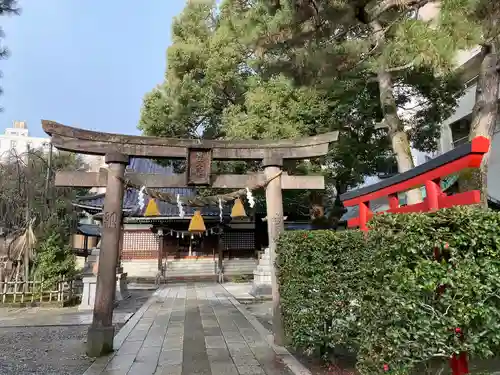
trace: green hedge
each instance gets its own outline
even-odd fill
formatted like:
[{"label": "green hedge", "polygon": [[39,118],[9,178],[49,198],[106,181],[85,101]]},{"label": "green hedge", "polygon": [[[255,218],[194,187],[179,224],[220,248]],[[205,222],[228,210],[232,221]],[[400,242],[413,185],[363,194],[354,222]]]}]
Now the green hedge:
[{"label": "green hedge", "polygon": [[[500,349],[500,214],[471,207],[459,207],[426,214],[378,215],[370,222],[371,228],[367,234],[354,230],[341,232],[327,231],[288,231],[279,239],[277,263],[285,331],[293,346],[327,356],[337,347],[347,347],[357,354],[357,367],[362,374],[384,373],[388,368],[391,373],[407,373],[417,365],[433,359],[448,360],[451,354],[464,350],[476,358],[490,357]],[[441,256],[437,262],[434,256],[435,248]]]}]

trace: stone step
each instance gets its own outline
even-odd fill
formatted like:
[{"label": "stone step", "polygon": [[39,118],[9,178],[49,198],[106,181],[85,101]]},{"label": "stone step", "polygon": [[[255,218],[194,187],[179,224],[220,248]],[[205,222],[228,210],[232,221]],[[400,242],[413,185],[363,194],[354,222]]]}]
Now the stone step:
[{"label": "stone step", "polygon": [[217,276],[212,274],[213,275],[193,275],[173,276],[169,276],[167,275],[166,279],[168,283],[177,282],[185,282],[204,281],[217,282]]},{"label": "stone step", "polygon": [[257,266],[257,262],[240,262],[238,263],[224,263],[222,264],[226,267],[255,267]]},{"label": "stone step", "polygon": [[213,272],[202,272],[184,271],[186,272],[178,271],[168,271],[168,269],[166,273],[167,277],[187,276],[206,275],[206,276],[211,275],[215,275],[215,273]]},{"label": "stone step", "polygon": [[171,265],[173,264],[167,264],[167,269],[213,269],[215,266],[214,262],[209,264],[177,264]]},{"label": "stone step", "polygon": [[[200,258],[198,259],[181,259],[169,260],[167,263],[167,277],[175,277],[194,276],[198,275],[205,276],[213,275],[217,274],[217,259],[209,258]],[[124,272],[128,273],[129,277],[155,278],[158,272],[158,264],[157,260],[144,260],[122,261]],[[239,259],[224,259],[224,269],[226,274],[231,275],[251,275],[258,266],[259,262],[255,259],[249,258],[243,258]]]},{"label": "stone step", "polygon": [[227,267],[234,267],[238,266],[245,267],[254,267],[257,265],[257,261],[252,260],[250,261],[227,261],[223,262],[224,266]]}]

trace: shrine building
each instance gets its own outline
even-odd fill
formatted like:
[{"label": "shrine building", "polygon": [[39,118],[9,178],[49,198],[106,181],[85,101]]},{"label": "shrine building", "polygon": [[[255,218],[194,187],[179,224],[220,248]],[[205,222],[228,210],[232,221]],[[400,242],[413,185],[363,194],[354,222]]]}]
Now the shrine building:
[{"label": "shrine building", "polygon": [[[123,201],[123,235],[120,254],[122,266],[130,278],[154,278],[162,264],[166,269],[167,277],[211,277],[217,274],[219,251],[222,255],[225,276],[251,275],[256,266],[259,255],[267,245],[267,223],[262,218],[266,215],[258,214],[249,207],[247,202],[226,202],[220,211],[219,206],[192,207],[183,205],[183,215],[176,204],[156,200],[144,195],[142,206],[140,200],[140,191],[136,189],[126,188]],[[96,231],[101,222],[105,193],[78,198],[72,205],[93,219],[94,225],[88,223],[79,225],[78,230],[80,242],[95,243]],[[128,172],[173,175],[173,168],[162,166],[149,159],[132,158],[127,169]],[[165,188],[156,190],[183,197],[194,197],[196,193],[195,188]]]}]

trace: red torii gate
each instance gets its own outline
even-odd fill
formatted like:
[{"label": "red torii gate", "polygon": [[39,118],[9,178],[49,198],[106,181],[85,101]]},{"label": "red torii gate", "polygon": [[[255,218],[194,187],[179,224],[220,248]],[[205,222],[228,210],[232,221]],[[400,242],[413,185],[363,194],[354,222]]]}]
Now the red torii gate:
[{"label": "red torii gate", "polygon": [[[370,201],[381,198],[388,197],[389,203],[389,209],[383,212],[396,213],[425,212],[461,205],[476,204],[480,202],[480,192],[477,190],[460,193],[448,196],[440,190],[440,182],[442,178],[468,168],[479,168],[484,154],[488,152],[491,143],[487,138],[479,136],[475,138],[469,143],[460,146],[408,171],[383,180],[375,184],[342,194],[340,198],[345,207],[359,206],[359,217],[348,220],[348,227],[359,227],[363,230],[367,230],[367,223],[373,215],[369,208]],[[425,185],[426,197],[422,203],[404,206],[400,207],[399,203],[398,194]]]},{"label": "red torii gate", "polygon": [[[426,212],[455,206],[477,204],[481,201],[480,191],[476,190],[451,195],[447,195],[441,190],[440,183],[442,178],[457,173],[466,168],[476,168],[480,167],[483,157],[490,149],[490,140],[481,136],[475,138],[469,143],[460,146],[427,162],[408,171],[383,180],[375,184],[342,194],[340,198],[345,207],[359,206],[359,216],[348,221],[348,227],[358,227],[364,231],[368,230],[367,223],[374,215],[370,208],[370,201],[387,197],[389,202],[389,209],[382,212],[395,213]],[[416,204],[404,206],[400,206],[398,193],[425,186],[426,196],[423,202]],[[466,353],[462,353],[458,356],[453,355],[450,364],[454,375],[463,375],[469,373]]]}]

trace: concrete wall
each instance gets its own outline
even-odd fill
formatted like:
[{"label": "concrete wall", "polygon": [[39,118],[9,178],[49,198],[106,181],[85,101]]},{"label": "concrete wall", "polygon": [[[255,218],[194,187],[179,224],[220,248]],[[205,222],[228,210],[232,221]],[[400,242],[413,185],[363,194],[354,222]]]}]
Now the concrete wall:
[{"label": "concrete wall", "polygon": [[[444,153],[453,149],[452,128],[452,124],[471,115],[475,103],[476,83],[467,89],[464,95],[459,101],[455,113],[443,122],[442,127],[442,131],[440,141],[440,152]],[[500,199],[500,174],[498,173],[500,165],[500,137],[499,132],[500,128],[497,124],[496,132],[491,144],[491,151],[489,164],[488,185],[489,195],[496,199]],[[500,120],[496,123],[500,124]]]},{"label": "concrete wall", "polygon": [[490,196],[495,199],[500,200],[500,144],[500,133],[496,133],[492,141],[491,147],[491,152],[489,164],[488,179],[488,191]]}]

